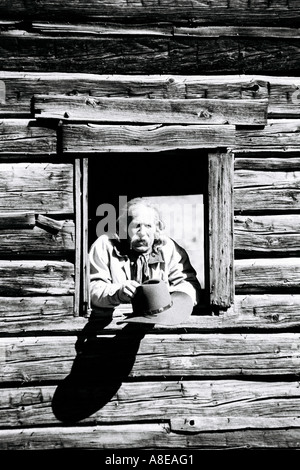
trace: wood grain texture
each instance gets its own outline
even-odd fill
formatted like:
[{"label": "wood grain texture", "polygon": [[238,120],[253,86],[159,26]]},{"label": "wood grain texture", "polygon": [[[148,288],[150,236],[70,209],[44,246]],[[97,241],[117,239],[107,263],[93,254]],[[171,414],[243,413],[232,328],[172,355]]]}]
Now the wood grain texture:
[{"label": "wood grain texture", "polygon": [[234,203],[235,211],[247,211],[251,212],[258,211],[275,211],[288,212],[294,210],[299,210],[300,198],[300,172],[296,171],[263,171],[262,170],[235,170],[234,175]]},{"label": "wood grain texture", "polygon": [[172,75],[167,72],[163,75],[102,75],[78,73],[25,72],[0,71],[0,79],[5,85],[5,102],[0,102],[0,109],[2,116],[21,115],[29,116],[31,112],[31,100],[34,94],[66,94],[67,96],[106,97],[161,99],[242,99],[251,100],[268,99],[269,104],[268,111],[268,118],[296,118],[300,116],[298,103],[299,97],[300,82],[298,77],[282,77],[258,75],[202,75]]},{"label": "wood grain texture", "polygon": [[71,222],[66,224],[64,228],[58,232],[48,231],[37,227],[27,230],[23,229],[19,230],[0,230],[0,255],[7,257],[39,257],[45,258],[60,257],[60,258],[72,255],[75,248],[75,230],[74,223]]},{"label": "wood grain texture", "polygon": [[298,214],[288,215],[284,215],[246,216],[235,216],[234,221],[235,254],[240,256],[245,255],[254,256],[254,254],[280,254],[284,256],[291,254],[296,254],[300,252],[300,217]]},{"label": "wood grain texture", "polygon": [[240,429],[215,432],[209,431],[197,432],[186,435],[177,431],[171,431],[169,423],[139,424],[129,424],[90,426],[83,427],[79,426],[39,428],[37,427],[19,430],[0,430],[0,444],[1,450],[36,450],[75,449],[94,450],[116,448],[122,450],[134,449],[149,450],[161,449],[168,450],[172,453],[174,449],[184,452],[184,456],[194,449],[211,450],[228,450],[238,448],[242,450],[257,449],[290,449],[297,448],[299,440],[300,432],[297,419],[283,420],[272,421],[272,425],[268,429],[268,422],[264,422],[267,427],[258,429],[258,425],[251,419],[245,419],[244,424]]},{"label": "wood grain texture", "polygon": [[290,148],[299,148],[299,143],[300,121],[296,119],[277,120],[273,120],[268,120],[268,125],[263,129],[241,129],[237,130],[235,137],[235,148],[254,148],[258,149],[261,148],[268,149],[277,147],[287,151]]},{"label": "wood grain texture", "polygon": [[[275,74],[279,76],[292,75],[299,76],[299,42],[297,38],[259,38],[229,37],[225,36],[219,37],[165,37],[132,35],[118,36],[83,36],[79,35],[55,36],[16,30],[15,35],[11,32],[1,34],[1,43],[0,66],[3,71],[53,72],[77,72],[81,69],[89,73],[112,74],[163,74],[167,73],[180,74]],[[288,54],[282,56],[282,50],[288,50]]]},{"label": "wood grain texture", "polygon": [[234,302],[234,285],[233,260],[234,256],[233,249],[233,163],[233,156],[231,153],[223,154],[215,153],[208,156],[209,179],[208,186],[208,190],[209,198],[208,202],[209,208],[209,266],[210,272],[209,276],[210,288],[210,304],[222,308],[228,308]]},{"label": "wood grain texture", "polygon": [[74,293],[74,264],[62,261],[47,261],[35,260],[20,261],[14,260],[10,261],[0,260],[0,295],[3,296],[58,295],[69,295]]},{"label": "wood grain texture", "polygon": [[[298,383],[293,381],[289,382],[267,382],[221,379],[217,380],[162,381],[128,382],[123,383],[109,402],[95,410],[88,410],[78,423],[84,429],[83,425],[94,424],[117,424],[121,422],[135,423],[140,422],[154,422],[158,420],[171,421],[173,429],[186,424],[185,431],[190,432],[195,431],[233,429],[238,423],[240,427],[252,424],[264,429],[274,426],[274,419],[284,427],[293,426],[295,415],[299,406],[300,397]],[[9,387],[2,390],[0,401],[0,424],[2,428],[59,425],[60,421],[53,412],[52,405],[53,397],[56,391],[62,384],[56,385],[46,385],[28,386],[16,388]],[[81,385],[82,400],[95,402],[97,394],[101,395],[101,391],[105,390],[105,385],[97,383],[93,387]],[[76,408],[81,402],[80,397],[69,397],[69,413],[76,415]],[[193,419],[194,425],[189,424]],[[176,417],[173,416],[176,408]]]},{"label": "wood grain texture", "polygon": [[[137,334],[127,335],[127,333],[116,336],[91,337],[84,343],[78,346],[81,354],[76,357],[75,345],[77,337],[67,336],[55,336],[0,338],[0,382],[31,382],[45,380],[61,380],[70,374],[72,366],[74,374],[83,382],[96,380],[95,371],[110,380],[116,380],[116,377],[165,377],[248,376],[269,376],[297,374],[300,366],[299,335],[295,333],[257,334],[179,334],[158,335],[148,334],[142,339]],[[103,359],[110,358],[108,362]]]},{"label": "wood grain texture", "polygon": [[265,125],[267,121],[267,114],[268,100],[209,100],[205,99],[165,100],[150,99],[98,98],[75,96],[70,97],[63,95],[34,95],[33,106],[35,117],[62,119],[66,121],[82,121],[146,123],[191,124],[226,124]]},{"label": "wood grain texture", "polygon": [[204,125],[178,126],[147,125],[141,126],[119,125],[104,125],[90,124],[86,125],[74,124],[63,125],[63,153],[67,155],[68,153],[113,152],[137,152],[148,151],[153,152],[181,148],[189,149],[202,147],[213,148],[233,145],[235,127],[230,125],[220,125],[208,126]]},{"label": "wood grain texture", "polygon": [[43,125],[37,126],[35,120],[17,119],[4,119],[0,121],[0,154],[12,154],[41,155],[39,154],[48,155],[54,155],[56,152],[56,133],[55,129],[52,129]]},{"label": "wood grain texture", "polygon": [[32,163],[1,163],[0,186],[0,210],[4,212],[11,211],[11,212],[30,211],[52,214],[71,214],[74,212],[73,201],[73,164]]},{"label": "wood grain texture", "polygon": [[293,257],[289,258],[251,259],[235,259],[235,287],[237,293],[280,293],[295,293],[299,290],[300,268],[299,258]]},{"label": "wood grain texture", "polygon": [[[2,334],[27,335],[38,335],[42,332],[49,334],[64,333],[84,335],[86,330],[96,334],[113,334],[123,329],[120,323],[124,318],[124,313],[130,313],[127,306],[122,305],[115,309],[113,315],[96,315],[92,312],[90,319],[82,317],[73,318],[73,296],[60,296],[59,299],[53,296],[23,297],[0,297],[0,326]],[[213,315],[209,308],[198,314],[193,314],[183,325],[172,327],[167,327],[155,325],[153,331],[155,333],[167,332],[194,333],[200,333],[204,331],[223,331],[250,328],[268,331],[283,330],[300,326],[300,296],[296,294],[243,294],[235,296],[234,306],[218,315]]]},{"label": "wood grain texture", "polygon": [[130,2],[123,0],[101,0],[77,1],[75,5],[73,1],[49,0],[42,0],[37,3],[32,0],[26,2],[19,0],[12,6],[10,0],[3,0],[0,11],[2,18],[12,18],[21,19],[31,17],[47,20],[51,18],[73,20],[72,21],[98,19],[106,21],[112,19],[123,22],[134,21],[132,22],[167,21],[186,22],[191,20],[196,24],[240,24],[265,25],[269,24],[288,25],[295,23],[299,20],[299,6],[296,0],[290,0],[287,7],[286,2],[275,0],[270,3],[266,1],[248,3],[246,0],[231,0],[229,4],[226,0],[219,1],[215,0],[210,2],[206,0],[194,2],[184,0],[176,1],[176,5],[172,0],[157,1],[150,0]]}]

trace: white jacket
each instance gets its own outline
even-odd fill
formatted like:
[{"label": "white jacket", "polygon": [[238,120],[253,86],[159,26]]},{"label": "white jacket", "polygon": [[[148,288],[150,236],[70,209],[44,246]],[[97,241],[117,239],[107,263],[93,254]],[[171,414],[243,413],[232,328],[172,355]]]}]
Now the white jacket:
[{"label": "white jacket", "polygon": [[[101,235],[94,243],[91,248],[89,256],[90,260],[90,287],[91,303],[92,307],[109,308],[114,307],[120,304],[118,293],[124,282],[131,279],[130,261],[128,256],[120,251],[121,243],[116,239],[110,238],[106,235]],[[200,285],[196,277],[196,273],[194,269],[191,265],[186,251],[170,238],[166,238],[166,244],[161,246],[158,253],[151,253],[148,266],[150,279],[158,279],[163,280],[168,283],[170,292],[179,291],[186,292],[192,299],[195,306],[199,299]]]}]

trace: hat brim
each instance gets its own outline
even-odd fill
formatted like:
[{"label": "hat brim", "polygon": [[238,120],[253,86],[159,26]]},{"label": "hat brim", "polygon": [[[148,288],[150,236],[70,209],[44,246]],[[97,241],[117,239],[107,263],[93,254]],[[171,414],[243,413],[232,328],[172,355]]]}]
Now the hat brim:
[{"label": "hat brim", "polygon": [[184,292],[180,292],[176,291],[176,292],[171,293],[172,305],[170,308],[164,311],[157,314],[148,315],[144,314],[132,314],[127,318],[121,321],[120,323],[137,323],[150,324],[173,325],[184,323],[188,319],[191,314],[193,310],[193,302],[190,296]]}]

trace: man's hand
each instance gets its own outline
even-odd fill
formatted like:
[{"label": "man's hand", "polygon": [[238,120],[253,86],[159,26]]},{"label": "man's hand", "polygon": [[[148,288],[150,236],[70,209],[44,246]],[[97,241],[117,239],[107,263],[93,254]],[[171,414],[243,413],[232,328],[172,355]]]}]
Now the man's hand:
[{"label": "man's hand", "polygon": [[119,300],[120,298],[121,303],[129,303],[134,296],[137,288],[139,285],[139,283],[133,280],[131,280],[125,282],[118,292]]}]

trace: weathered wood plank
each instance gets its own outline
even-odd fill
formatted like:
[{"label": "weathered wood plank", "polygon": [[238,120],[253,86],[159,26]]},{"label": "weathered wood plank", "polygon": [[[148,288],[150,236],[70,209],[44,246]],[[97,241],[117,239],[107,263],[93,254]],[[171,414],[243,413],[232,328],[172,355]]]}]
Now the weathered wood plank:
[{"label": "weathered wood plank", "polygon": [[[89,320],[83,317],[73,318],[73,296],[60,296],[59,298],[51,297],[0,297],[0,329],[3,335],[10,334],[22,334],[33,335],[42,332],[52,333],[61,332],[82,335],[86,330],[93,334],[111,334],[122,329],[120,322],[124,320],[124,313],[130,313],[129,307],[121,306],[115,309],[113,315],[95,315],[94,312]],[[204,330],[213,331],[252,328],[271,330],[287,329],[300,326],[300,296],[287,294],[263,295],[235,295],[235,302],[233,308],[213,316],[209,308],[199,315],[193,314],[185,324],[174,327],[154,326],[153,332],[156,333],[177,331],[177,333],[184,332],[198,333]]]},{"label": "weathered wood plank", "polygon": [[290,210],[299,210],[300,204],[300,172],[294,171],[270,171],[248,170],[235,170],[234,175],[234,205],[235,211],[265,211],[276,210],[288,212]]},{"label": "weathered wood plank", "polygon": [[39,190],[44,191],[54,191],[58,186],[63,190],[69,193],[72,192],[73,180],[73,165],[66,163],[30,163],[28,162],[24,163],[1,163],[0,186],[0,192],[11,192],[17,189],[20,191],[24,191],[28,192],[32,187],[38,187]]},{"label": "weathered wood plank", "polygon": [[[38,114],[41,108],[41,117],[59,117],[71,120],[85,120],[113,122],[154,122],[188,124],[208,123],[219,124],[266,124],[268,102],[260,100],[251,101],[247,100],[212,100],[200,99],[172,100],[138,99],[130,100],[121,98],[117,99],[71,97],[67,98],[61,97],[56,99],[37,96],[35,101]],[[239,112],[243,106],[243,113]]]},{"label": "weathered wood plank", "polygon": [[65,124],[62,129],[63,135],[63,152],[66,154],[70,153],[109,152],[132,152],[168,150],[182,148],[190,148],[188,149],[203,147],[213,148],[232,145],[234,141],[234,137],[235,127],[230,125],[200,125],[182,126],[178,125],[174,126],[150,125],[139,126],[121,125],[104,125],[90,124],[86,125],[74,124]]},{"label": "weathered wood plank", "polygon": [[10,209],[12,212],[27,211],[32,211],[51,214],[60,213],[70,214],[74,212],[73,201],[73,164],[30,163],[26,163],[2,163],[0,175],[0,210],[6,212]]},{"label": "weathered wood plank", "polygon": [[0,75],[1,83],[4,83],[6,90],[4,103],[0,103],[1,115],[22,114],[29,114],[31,110],[31,99],[34,94],[47,94],[51,93],[71,95],[83,95],[93,97],[118,97],[164,99],[247,99],[251,100],[258,99],[268,99],[269,103],[268,112],[268,117],[299,117],[299,97],[300,82],[298,77],[282,77],[251,75],[204,76],[156,75],[147,76],[127,75],[99,75],[75,73],[36,73],[32,72],[26,73],[21,72],[1,71]]},{"label": "weathered wood plank", "polygon": [[293,333],[259,334],[179,334],[156,335],[148,334],[144,337],[140,330],[129,336],[125,331],[123,334],[91,338],[77,347],[81,352],[76,358],[75,345],[77,338],[68,336],[0,338],[0,382],[27,382],[64,379],[72,371],[84,385],[89,380],[96,380],[96,374],[103,381],[106,376],[106,384],[110,380],[116,381],[117,377],[154,377],[163,376],[167,377],[212,376],[265,376],[293,374],[299,373],[300,362],[299,341],[299,334]]},{"label": "weathered wood plank", "polygon": [[74,266],[72,263],[60,261],[42,261],[38,260],[18,261],[8,261],[0,260],[0,295],[3,296],[58,295],[66,295],[74,293]]},{"label": "weathered wood plank", "polygon": [[168,423],[104,425],[96,426],[66,426],[43,428],[34,427],[20,430],[16,429],[0,430],[0,450],[46,450],[69,449],[115,449],[122,450],[135,449],[150,450],[157,449],[182,450],[187,457],[186,463],[191,462],[189,455],[193,455],[193,450],[200,449],[221,449],[225,450],[234,449],[246,450],[257,449],[291,449],[299,447],[300,431],[297,418],[290,418],[288,423],[279,419],[272,422],[271,428],[268,429],[268,421],[265,421],[265,427],[261,429],[261,419],[256,427],[252,419],[244,421],[244,425],[238,429],[215,431],[207,431],[191,433],[181,433],[177,431],[172,431]]},{"label": "weathered wood plank", "polygon": [[297,168],[294,168],[293,171],[261,171],[249,169],[250,170],[235,170],[234,175],[234,185],[235,189],[244,188],[253,189],[251,188],[273,187],[277,189],[296,189],[300,188],[300,171],[297,171]]},{"label": "weathered wood plank", "polygon": [[285,150],[289,148],[299,148],[300,138],[299,139],[300,125],[300,121],[296,119],[292,119],[288,120],[269,120],[268,125],[264,127],[264,129],[238,129],[235,136],[235,148],[265,148],[276,147]]},{"label": "weathered wood plank", "polygon": [[29,73],[2,71],[0,77],[6,88],[6,102],[0,104],[1,114],[18,113],[30,113],[30,107],[31,99],[34,94],[47,94],[51,93],[71,95],[83,95],[93,97],[107,97],[161,99],[197,99],[201,98],[214,99],[267,99],[274,112],[278,102],[281,109],[285,106],[294,108],[296,113],[299,112],[297,104],[286,98],[296,92],[298,77],[284,77],[281,82],[273,84],[274,77],[244,76],[229,75],[225,77],[215,76],[205,76],[153,75],[149,76],[123,75],[100,75],[73,73]]},{"label": "weathered wood plank", "polygon": [[[51,296],[40,296],[38,297],[1,297],[0,304],[0,321],[9,325],[13,322],[21,323],[30,320],[34,323],[36,319],[43,319],[47,322],[47,318],[54,319],[60,317],[65,317],[73,315],[73,296],[60,296],[58,299]],[[5,328],[0,330],[4,333]]]},{"label": "weathered wood plank", "polygon": [[173,31],[174,36],[203,37],[232,37],[237,36],[251,38],[255,37],[282,38],[300,38],[300,30],[297,28],[275,27],[231,26],[197,26],[193,27],[181,26],[174,26]]},{"label": "weathered wood plank", "polygon": [[254,189],[240,188],[234,190],[234,207],[236,212],[254,212],[277,211],[285,212],[294,211],[298,211],[300,206],[300,189],[275,189],[266,187],[264,188],[258,188]]},{"label": "weathered wood plank", "polygon": [[285,155],[284,152],[279,150],[277,156],[275,152],[271,155],[268,153],[259,155],[257,156],[254,152],[253,156],[250,155],[242,157],[234,151],[235,156],[235,160],[234,165],[235,171],[240,170],[255,170],[262,171],[260,170],[269,171],[295,171],[295,169],[300,168],[300,157]]},{"label": "weathered wood plank", "polygon": [[253,216],[235,216],[234,221],[235,254],[242,255],[248,254],[253,257],[255,253],[261,253],[265,254],[272,253],[278,253],[284,255],[300,253],[300,215],[294,214],[295,215]]},{"label": "weathered wood plank", "polygon": [[[67,70],[71,72],[77,72],[83,69],[90,73],[112,74],[117,73],[128,74],[132,73],[143,74],[161,73],[186,74],[253,74],[299,75],[299,39],[282,38],[206,37],[162,37],[134,36],[130,35],[122,36],[61,36],[40,35],[24,31],[16,31],[15,35],[10,32],[1,34],[1,45],[0,66],[1,70],[19,71],[21,68],[29,72],[45,72],[49,71],[60,72]],[[289,54],[282,56],[282,50],[288,50]]]},{"label": "weathered wood plank", "polygon": [[238,418],[220,417],[194,418],[193,415],[183,418],[178,418],[176,417],[171,419],[171,431],[178,432],[194,433],[210,431],[210,432],[222,430],[222,431],[235,430],[255,429],[255,430],[263,428],[267,430],[277,428],[287,429],[288,428],[298,428],[300,423],[300,419],[296,417],[290,418],[259,418],[244,417]]},{"label": "weathered wood plank", "polygon": [[220,0],[189,2],[182,0],[176,1],[176,5],[172,0],[156,1],[151,0],[132,2],[124,0],[92,0],[88,2],[81,0],[76,2],[56,0],[41,0],[38,4],[32,0],[25,2],[21,0],[14,2],[13,8],[10,0],[4,0],[1,4],[0,12],[2,17],[21,19],[28,16],[40,19],[49,20],[49,18],[57,18],[60,22],[62,18],[78,20],[108,20],[112,19],[124,22],[133,21],[167,21],[186,22],[192,20],[196,24],[242,24],[265,25],[270,24],[287,25],[295,23],[299,20],[300,13],[297,1],[290,0],[288,6],[282,0],[274,0],[270,3],[266,1],[249,3],[245,0],[231,0],[230,4],[224,0]]},{"label": "weathered wood plank", "polygon": [[[153,99],[99,98],[80,96],[50,95],[34,95],[33,106],[35,117],[52,118],[74,121],[122,122],[184,124],[226,124],[265,125],[267,120],[267,114],[268,100],[221,100],[193,99],[180,100]],[[243,113],[240,112],[243,107]]]},{"label": "weathered wood plank", "polygon": [[210,305],[217,306],[223,308],[227,308],[233,303],[234,295],[233,261],[234,261],[233,242],[233,169],[233,155],[230,153],[225,154],[215,153],[208,156],[209,178],[208,186],[209,200],[209,247],[210,287]]},{"label": "weathered wood plank", "polygon": [[[293,425],[299,407],[300,395],[298,382],[264,382],[233,380],[217,380],[185,381],[180,381],[123,383],[112,398],[102,407],[96,403],[98,397],[107,391],[105,385],[95,382],[92,387],[87,384],[80,387],[81,395],[77,394],[75,386],[65,389],[65,395],[61,397],[61,407],[64,407],[59,417],[55,417],[52,406],[52,401],[56,391],[64,386],[63,382],[55,386],[44,385],[2,389],[0,399],[0,426],[3,428],[56,425],[65,418],[73,416],[74,421],[80,420],[80,424],[109,424],[123,422],[133,423],[159,420],[171,420],[174,430],[175,424],[174,419],[187,420],[201,420],[203,428],[195,424],[194,431],[212,430],[213,420],[219,420],[218,431],[225,430],[238,419],[240,424],[250,423],[251,417],[261,429],[269,428],[274,419],[279,419],[277,426],[287,420],[284,426]],[[192,427],[187,427],[185,431],[192,431]],[[174,409],[176,409],[176,418],[174,418]],[[57,402],[55,412],[59,406]],[[225,424],[224,419],[230,421]]]},{"label": "weathered wood plank", "polygon": [[295,295],[281,294],[269,295],[265,294],[261,295],[247,295],[235,295],[235,301],[234,312],[229,313],[228,315],[224,314],[224,319],[223,326],[227,323],[232,326],[266,328],[281,328],[297,326],[299,325],[300,313],[300,295]]},{"label": "weathered wood plank", "polygon": [[53,155],[56,153],[56,130],[37,123],[33,120],[19,119],[3,119],[0,123],[0,154],[15,154],[38,155],[42,154]]},{"label": "weathered wood plank", "polygon": [[0,297],[0,327],[2,335],[9,334],[20,335],[38,333],[62,333],[60,334],[80,333],[86,325],[87,320],[82,317],[74,319],[74,295],[56,297],[50,296],[28,297]]},{"label": "weathered wood plank", "polygon": [[18,211],[35,211],[50,214],[62,214],[65,216],[71,216],[74,212],[73,199],[73,195],[65,190],[57,186],[57,189],[52,191],[44,191],[33,187],[28,191],[23,191],[17,188],[16,186],[15,191],[5,192],[0,192],[0,211],[13,211],[17,208]]},{"label": "weathered wood plank", "polygon": [[20,212],[16,213],[6,212],[0,212],[0,230],[15,229],[27,229],[32,228],[36,225],[35,214],[32,210],[31,212]]},{"label": "weathered wood plank", "polygon": [[1,83],[5,83],[5,103],[0,104],[1,114],[31,113],[30,104],[33,94],[47,94],[51,93],[71,95],[82,94],[86,96],[103,97],[119,97],[165,99],[196,99],[200,98],[215,99],[269,99],[268,117],[295,117],[299,116],[300,81],[298,77],[286,76],[282,77],[254,75],[193,75],[185,76],[167,74],[146,76],[136,75],[101,75],[77,73],[47,73],[0,71]]},{"label": "weathered wood plank", "polygon": [[75,231],[74,222],[69,221],[60,232],[56,232],[47,231],[38,227],[28,230],[20,229],[22,230],[0,230],[0,255],[7,257],[37,256],[52,257],[62,257],[70,255],[74,252],[75,246]]},{"label": "weathered wood plank", "polygon": [[[52,22],[33,22],[31,30],[38,33],[49,34],[66,34],[64,35],[74,34],[83,36],[94,35],[132,35],[137,36],[142,35],[146,36],[185,37],[246,37],[255,38],[260,37],[277,38],[300,38],[300,32],[299,28],[278,27],[236,26],[196,26],[192,27],[186,26],[178,26],[174,25],[170,22],[167,23],[147,24],[114,23],[110,22],[101,23],[97,22],[89,23],[76,23],[76,24]],[[11,22],[6,25],[5,32],[9,29],[10,34],[14,34],[13,30],[18,31],[17,26]]]},{"label": "weathered wood plank", "polygon": [[276,258],[272,259],[253,259],[235,260],[235,287],[237,293],[271,293],[286,292],[294,293],[299,292],[300,284],[300,265],[299,258]]}]

